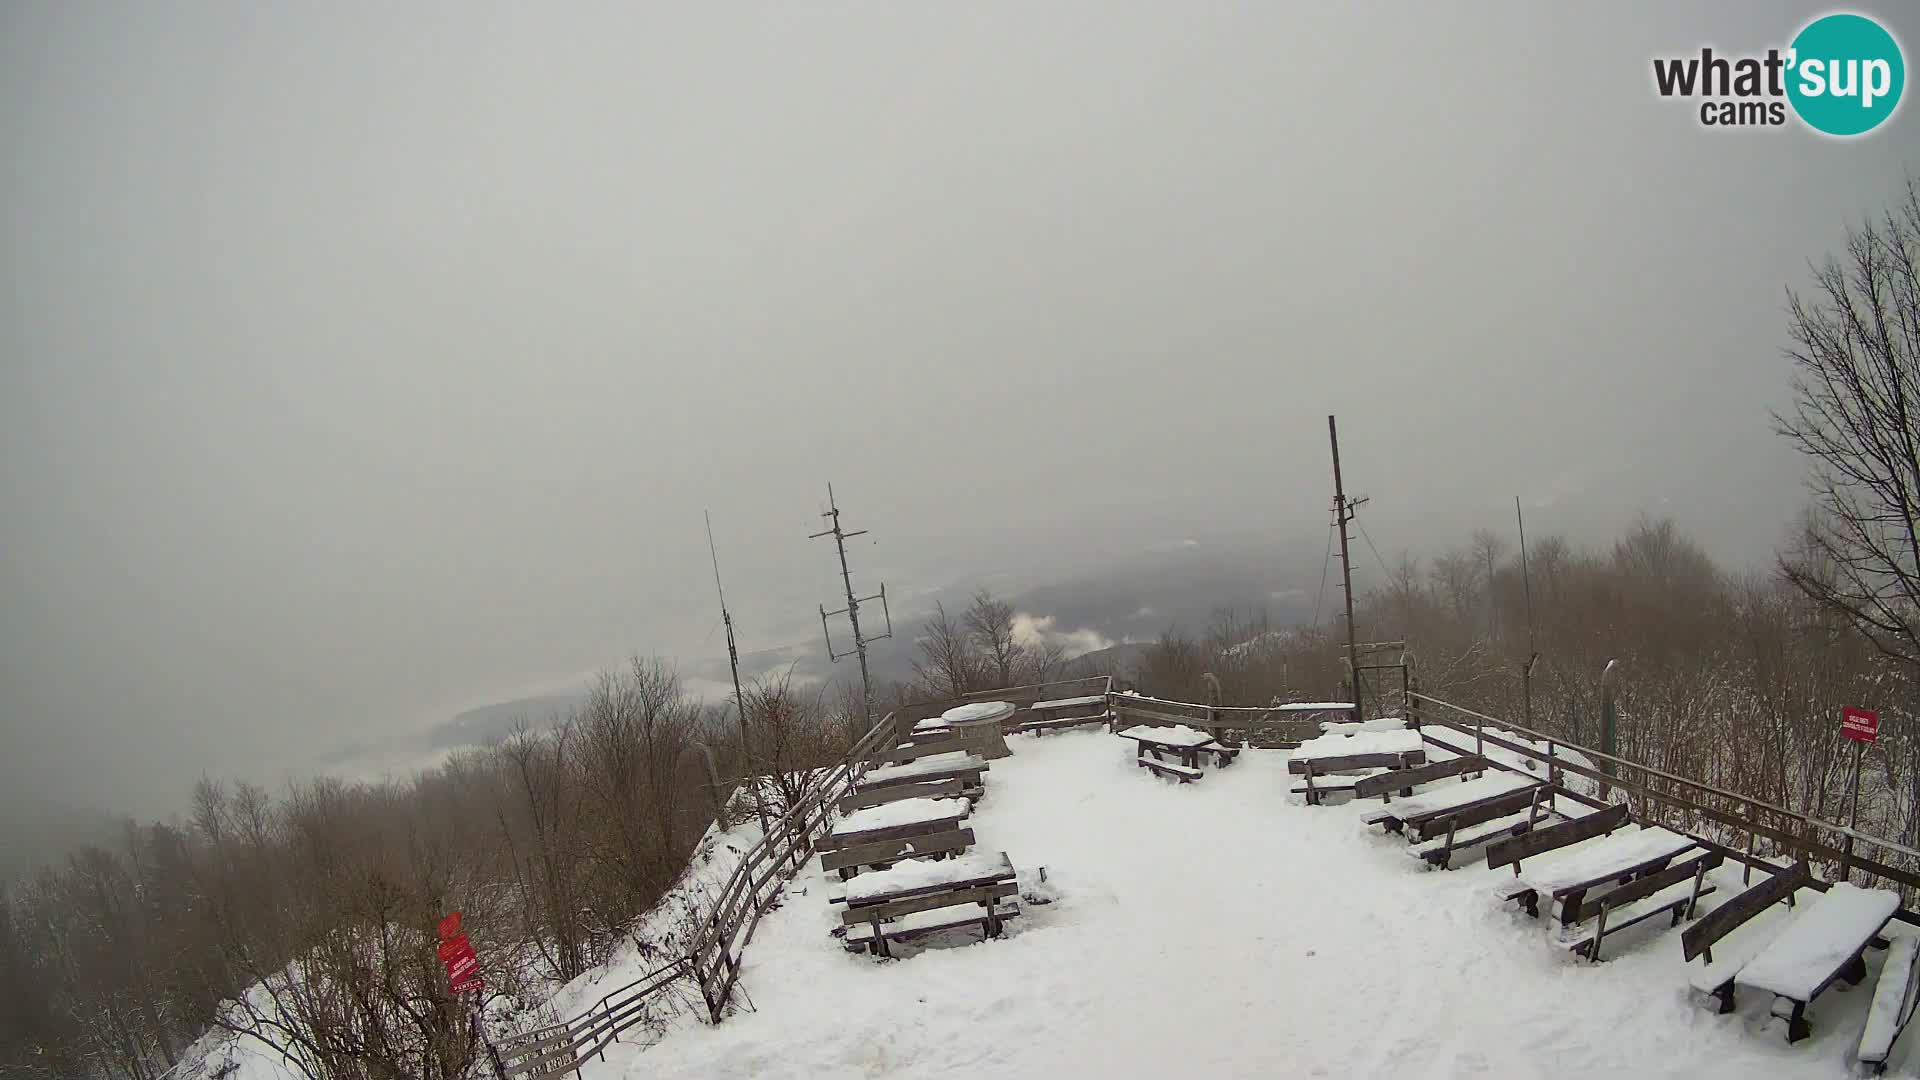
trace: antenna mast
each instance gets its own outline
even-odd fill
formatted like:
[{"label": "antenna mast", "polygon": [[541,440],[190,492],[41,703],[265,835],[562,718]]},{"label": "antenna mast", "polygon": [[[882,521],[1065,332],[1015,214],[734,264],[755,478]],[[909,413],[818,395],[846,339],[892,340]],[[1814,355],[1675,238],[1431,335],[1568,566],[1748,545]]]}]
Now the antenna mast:
[{"label": "antenna mast", "polygon": [[717,551],[714,544],[710,513],[704,510],[707,532],[717,591],[726,631],[727,645],[735,693],[734,697],[742,742],[742,754],[748,781],[752,784],[754,802],[763,837],[768,836],[768,823],[761,788],[753,762],[749,732],[740,680],[736,639],[730,613],[726,605],[717,562]]},{"label": "antenna mast", "polygon": [[1366,501],[1365,497],[1350,501],[1345,497],[1341,470],[1335,417],[1329,414],[1328,421],[1335,489],[1335,520],[1339,534],[1347,640],[1346,650],[1354,708],[1353,720],[1358,721],[1364,716],[1354,617],[1348,525],[1355,515],[1355,508]]},{"label": "antenna mast", "polygon": [[[850,655],[858,656],[862,685],[862,726],[871,726],[872,690],[867,654],[868,642],[891,638],[892,630],[884,583],[876,594],[863,598],[857,597],[852,586],[845,548],[846,539],[866,534],[867,530],[843,531],[832,487],[829,482],[829,511],[820,515],[832,521],[830,529],[813,534],[809,538],[832,536],[835,540],[847,602],[846,608],[830,612],[820,605],[820,612],[829,658],[836,663]],[[887,633],[870,637],[863,635],[859,620],[860,603],[879,600],[886,618]],[[828,622],[829,616],[847,614],[854,642],[853,651],[844,653],[835,652]]]}]

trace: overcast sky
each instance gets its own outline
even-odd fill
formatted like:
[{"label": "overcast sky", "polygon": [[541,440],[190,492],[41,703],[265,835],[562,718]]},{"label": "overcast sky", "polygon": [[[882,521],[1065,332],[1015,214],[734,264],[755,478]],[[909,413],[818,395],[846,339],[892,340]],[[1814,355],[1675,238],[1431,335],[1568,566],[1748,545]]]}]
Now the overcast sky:
[{"label": "overcast sky", "polygon": [[[0,9],[0,785],[147,813],[172,807],[201,771],[265,778],[345,741],[440,720],[461,708],[562,686],[633,651],[702,658],[719,648],[700,510],[710,507],[746,648],[810,640],[838,582],[817,518],[830,479],[861,538],[856,572],[905,594],[993,573],[1031,581],[1175,539],[1236,532],[1320,540],[1327,496],[1324,416],[1339,412],[1353,485],[1373,496],[1373,537],[1415,550],[1530,501],[1545,533],[1559,512],[1669,511],[1728,561],[1764,561],[1799,502],[1797,463],[1767,425],[1785,393],[1783,290],[1917,167],[1914,106],[1864,142],[1825,141],[1798,129],[1714,133],[1650,90],[1650,56],[1783,44],[1816,7],[1371,5],[1330,11],[1290,4],[108,4],[60,1]],[[1888,7],[1912,59],[1920,22]]]}]

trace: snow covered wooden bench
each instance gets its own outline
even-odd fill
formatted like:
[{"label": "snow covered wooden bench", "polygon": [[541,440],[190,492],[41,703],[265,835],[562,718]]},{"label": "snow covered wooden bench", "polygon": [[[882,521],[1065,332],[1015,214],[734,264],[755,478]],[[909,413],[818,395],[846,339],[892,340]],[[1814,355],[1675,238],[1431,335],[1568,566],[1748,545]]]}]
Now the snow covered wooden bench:
[{"label": "snow covered wooden bench", "polygon": [[968,800],[951,798],[934,799],[914,798],[858,810],[846,816],[815,844],[818,850],[829,851],[876,842],[925,836],[953,830],[971,812]]},{"label": "snow covered wooden bench", "polygon": [[1389,804],[1395,790],[1410,798],[1414,786],[1455,776],[1477,775],[1484,772],[1488,766],[1483,758],[1469,755],[1430,763],[1412,768],[1386,772],[1362,778],[1353,785],[1354,798],[1361,799],[1378,796]]},{"label": "snow covered wooden bench", "polygon": [[978,923],[987,937],[997,937],[1003,920],[1018,915],[1017,903],[1004,899],[1019,893],[1014,868],[1005,854],[978,852],[939,862],[908,859],[887,869],[858,876],[847,883],[842,924],[848,927],[844,944],[851,950],[889,955],[888,942]]},{"label": "snow covered wooden bench", "polygon": [[1707,872],[1722,864],[1723,856],[1714,850],[1704,852],[1623,885],[1589,903],[1581,915],[1597,910],[1597,915],[1585,920],[1568,940],[1572,950],[1596,963],[1600,961],[1605,934],[1616,932],[1661,914],[1671,914],[1670,926],[1676,926],[1685,918],[1692,918],[1702,897],[1716,890],[1704,880]]},{"label": "snow covered wooden bench", "polygon": [[1358,779],[1327,780],[1328,775],[1376,769],[1403,770],[1426,764],[1425,747],[1418,732],[1403,730],[1364,730],[1365,724],[1338,725],[1333,732],[1300,743],[1288,760],[1288,773],[1305,777],[1304,783],[1294,788],[1291,793],[1305,795],[1309,805],[1318,805],[1327,793],[1352,792]]},{"label": "snow covered wooden bench", "polygon": [[962,828],[942,832],[854,845],[821,852],[821,861],[823,872],[838,872],[842,879],[850,877],[861,867],[872,866],[885,867],[905,857],[934,858],[965,852],[974,844],[975,836],[971,829]]},{"label": "snow covered wooden bench", "polygon": [[901,764],[871,769],[855,781],[859,791],[933,783],[956,779],[969,794],[983,790],[984,782],[982,774],[989,769],[989,764],[980,756],[964,751],[951,751],[922,756]]},{"label": "snow covered wooden bench", "polygon": [[1515,878],[1521,874],[1523,860],[1531,856],[1540,855],[1613,832],[1629,822],[1629,807],[1622,802],[1548,828],[1532,830],[1525,835],[1490,845],[1486,851],[1486,860],[1489,870],[1511,865]]},{"label": "snow covered wooden bench", "polygon": [[1017,730],[1043,734],[1075,727],[1109,722],[1106,695],[1086,695],[1077,697],[1038,701],[1027,707],[1032,718]]},{"label": "snow covered wooden bench", "polygon": [[[1560,820],[1553,809],[1554,803],[1551,798],[1535,799],[1526,810],[1472,823],[1463,823],[1451,816],[1433,821],[1435,838],[1410,843],[1406,850],[1410,856],[1422,859],[1431,867],[1451,870],[1451,859],[1454,855],[1484,844],[1522,835],[1535,829],[1549,826]],[[1444,824],[1445,832],[1439,831]]]},{"label": "snow covered wooden bench", "polygon": [[1901,937],[1892,941],[1876,986],[1868,1017],[1858,1048],[1858,1060],[1876,1073],[1884,1072],[1892,1047],[1915,1012],[1916,991],[1920,989],[1920,964],[1915,963],[1916,952],[1920,952],[1920,942],[1911,937]]},{"label": "snow covered wooden bench", "polygon": [[1775,994],[1777,1001],[1789,1004],[1788,1042],[1799,1042],[1811,1033],[1805,1013],[1808,1005],[1837,980],[1856,985],[1865,978],[1864,950],[1875,942],[1900,905],[1897,892],[1865,889],[1845,883],[1835,883],[1821,896],[1806,906],[1777,937],[1734,973],[1722,996],[1723,1007],[1731,1007],[1735,985]]},{"label": "snow covered wooden bench", "polygon": [[1531,859],[1509,889],[1501,891],[1503,899],[1518,900],[1530,916],[1538,917],[1541,897],[1561,906],[1560,923],[1568,926],[1582,921],[1583,903],[1587,892],[1617,882],[1624,885],[1645,874],[1664,869],[1673,860],[1696,850],[1694,838],[1659,827],[1627,828]]},{"label": "snow covered wooden bench", "polygon": [[860,809],[913,798],[958,798],[967,792],[960,778],[954,777],[929,783],[905,783],[875,788],[861,788],[842,797],[836,805],[841,814],[849,814]]},{"label": "snow covered wooden bench", "polygon": [[884,767],[908,763],[929,757],[953,753],[968,753],[968,748],[961,740],[949,734],[936,736],[905,743],[879,753],[874,759]]},{"label": "snow covered wooden bench", "polygon": [[[1239,751],[1220,746],[1208,732],[1183,725],[1162,726],[1138,725],[1117,733],[1121,737],[1136,742],[1136,765],[1186,783],[1201,779],[1204,775],[1200,767],[1201,754],[1213,754],[1220,765],[1230,763]],[[1180,758],[1177,764],[1164,760],[1167,753]]]},{"label": "snow covered wooden bench", "polygon": [[1529,808],[1544,785],[1530,777],[1510,772],[1489,772],[1476,779],[1435,787],[1365,813],[1360,820],[1367,824],[1381,824],[1386,831],[1403,833],[1412,841],[1420,841]]},{"label": "snow covered wooden bench", "polygon": [[1691,962],[1698,955],[1704,964],[1689,979],[1695,991],[1717,1000],[1720,1014],[1734,1011],[1733,980],[1740,968],[1772,941],[1772,935],[1749,936],[1742,946],[1716,963],[1712,952],[1716,944],[1772,905],[1783,902],[1792,907],[1797,889],[1811,886],[1811,879],[1806,864],[1796,864],[1792,868],[1775,871],[1702,917],[1682,933],[1683,960]]}]

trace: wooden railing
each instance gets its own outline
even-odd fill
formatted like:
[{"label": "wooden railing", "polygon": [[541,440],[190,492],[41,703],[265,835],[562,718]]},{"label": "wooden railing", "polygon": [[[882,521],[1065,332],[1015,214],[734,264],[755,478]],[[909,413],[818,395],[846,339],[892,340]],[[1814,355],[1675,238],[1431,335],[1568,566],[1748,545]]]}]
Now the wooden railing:
[{"label": "wooden railing", "polygon": [[1127,693],[1114,693],[1109,696],[1109,706],[1115,717],[1116,726],[1184,724],[1211,730],[1228,745],[1247,745],[1270,749],[1290,748],[1321,733],[1320,723],[1328,719],[1345,718],[1345,709],[1299,710],[1285,706],[1251,707],[1202,705]]},{"label": "wooden railing", "polygon": [[[1920,926],[1920,914],[1911,909],[1920,892],[1920,850],[1755,798],[1612,755],[1417,692],[1411,694],[1414,718],[1422,725],[1446,728],[1474,739],[1474,752],[1488,745],[1543,760],[1550,782],[1557,784],[1565,773],[1584,777],[1598,783],[1601,801],[1626,800],[1637,818],[1684,831],[1752,869],[1767,859],[1787,857],[1819,867],[1831,880],[1815,879],[1814,887],[1824,890],[1832,880],[1851,881],[1856,871],[1865,875],[1865,884],[1896,890],[1901,896],[1900,920]],[[1541,745],[1525,747],[1499,734],[1509,732]],[[1585,762],[1568,759],[1566,750],[1576,751]]]},{"label": "wooden railing", "polygon": [[507,1076],[532,1080],[575,1074],[589,1058],[604,1059],[606,1049],[628,1031],[653,1017],[652,1005],[685,978],[697,984],[709,1022],[719,1023],[738,980],[741,955],[759,920],[781,896],[781,890],[812,854],[814,842],[829,824],[834,805],[878,754],[895,746],[900,717],[891,713],[874,724],[842,759],[813,773],[794,804],[779,815],[769,834],[749,849],[721,888],[711,913],[703,920],[686,955],[612,991],[570,1020],[519,1034],[503,1048]]}]

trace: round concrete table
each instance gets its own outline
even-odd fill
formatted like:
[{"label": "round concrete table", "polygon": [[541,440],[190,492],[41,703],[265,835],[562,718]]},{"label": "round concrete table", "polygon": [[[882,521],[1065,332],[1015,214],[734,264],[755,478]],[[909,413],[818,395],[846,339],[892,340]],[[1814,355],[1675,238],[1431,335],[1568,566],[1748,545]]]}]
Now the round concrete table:
[{"label": "round concrete table", "polygon": [[945,711],[940,718],[970,752],[986,760],[1005,758],[1011,753],[1004,740],[1001,723],[1017,711],[1011,703],[994,701],[969,703]]}]

